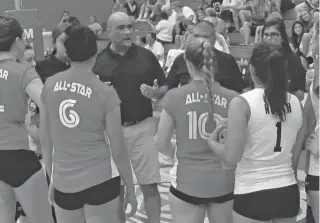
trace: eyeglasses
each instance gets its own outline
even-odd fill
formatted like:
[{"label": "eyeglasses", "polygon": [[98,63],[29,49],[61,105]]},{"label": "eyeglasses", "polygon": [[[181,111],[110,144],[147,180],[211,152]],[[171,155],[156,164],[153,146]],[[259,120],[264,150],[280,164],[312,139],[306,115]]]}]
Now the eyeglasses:
[{"label": "eyeglasses", "polygon": [[271,33],[264,33],[263,37],[264,35],[264,38],[270,39],[268,38],[272,39],[277,38],[280,36],[280,33],[273,32]]}]

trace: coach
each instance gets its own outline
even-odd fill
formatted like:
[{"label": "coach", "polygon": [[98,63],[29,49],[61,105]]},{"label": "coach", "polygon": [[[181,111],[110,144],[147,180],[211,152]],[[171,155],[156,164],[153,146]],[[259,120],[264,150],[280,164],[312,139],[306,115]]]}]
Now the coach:
[{"label": "coach", "polygon": [[121,117],[127,147],[129,151],[131,163],[139,185],[144,196],[145,207],[149,222],[160,223],[161,204],[160,195],[156,184],[160,182],[160,171],[158,157],[158,153],[154,143],[155,125],[152,117],[153,113],[151,98],[160,99],[164,93],[167,87],[158,87],[165,83],[165,77],[156,57],[148,50],[132,43],[132,36],[133,28],[131,19],[125,14],[120,12],[116,12],[109,17],[108,24],[108,30],[111,42],[104,50],[97,55],[96,63],[92,71],[98,75],[101,81],[110,83],[116,90],[121,101]]},{"label": "coach", "polygon": [[[214,54],[216,61],[216,68],[215,81],[219,82],[221,86],[229,89],[234,90],[240,93],[246,87],[241,73],[237,64],[234,58],[230,55],[214,49]],[[177,87],[181,84],[182,85],[188,84],[190,79],[190,75],[187,68],[186,64],[184,60],[184,54],[180,54],[176,59],[173,64],[171,69],[167,77],[166,85],[167,85],[169,89]],[[210,41],[214,45],[216,38],[216,33],[213,25],[209,22],[205,21],[201,21],[196,24],[193,29],[193,34],[194,38],[201,38],[204,40]]]}]

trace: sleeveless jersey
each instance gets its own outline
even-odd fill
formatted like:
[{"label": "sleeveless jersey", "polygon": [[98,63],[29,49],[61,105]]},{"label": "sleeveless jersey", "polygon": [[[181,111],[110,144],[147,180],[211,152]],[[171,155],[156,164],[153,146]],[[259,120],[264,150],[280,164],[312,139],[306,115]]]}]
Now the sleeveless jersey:
[{"label": "sleeveless jersey", "polygon": [[28,97],[25,91],[26,86],[34,79],[39,77],[33,68],[24,64],[18,63],[12,59],[4,59],[0,61],[0,150],[10,150],[29,149],[29,145],[28,132],[25,127],[25,117],[27,113],[27,101]]},{"label": "sleeveless jersey", "polygon": [[[207,143],[207,139],[210,134],[206,130],[206,124],[208,116],[208,104],[204,102],[207,91],[203,81],[193,81],[182,87],[173,89],[167,93],[164,103],[164,109],[174,120],[176,130],[177,150],[176,154],[177,161],[173,171],[176,170],[176,179],[172,182],[172,186],[178,190],[188,195],[201,198],[211,198],[225,195],[233,191],[234,179],[234,169],[225,169],[222,165],[222,161],[209,147]],[[214,118],[218,126],[222,119],[227,118],[229,102],[238,94],[235,92],[224,88],[217,84],[213,84],[214,105],[213,110],[214,114]]]},{"label": "sleeveless jersey", "polygon": [[248,122],[247,136],[247,140],[242,157],[236,168],[235,190],[235,194],[243,194],[263,190],[283,187],[291,185],[296,183],[291,160],[292,150],[295,143],[297,134],[302,125],[303,120],[300,102],[294,95],[288,93],[287,113],[285,121],[281,122],[278,118],[271,114],[269,106],[265,104],[263,98],[265,89],[257,88],[241,95],[247,103],[251,111],[250,118]]},{"label": "sleeveless jersey", "polygon": [[[313,89],[313,84],[311,84],[310,89],[310,93],[312,104],[316,118],[316,126],[314,132],[311,134],[314,134],[316,139],[313,139],[310,145],[308,146],[311,146],[316,147],[319,151],[319,98],[314,94]],[[308,174],[315,176],[320,176],[320,167],[319,162],[320,164],[319,156],[320,155],[316,156],[315,155],[311,153],[310,157],[309,168]]]},{"label": "sleeveless jersey", "polygon": [[68,70],[50,77],[46,82],[42,94],[42,99],[46,106],[50,133],[50,137],[53,143],[54,148],[53,163],[53,169],[54,185],[57,190],[67,193],[75,193],[99,184],[119,175],[118,171],[114,167],[112,170],[110,156],[111,154],[109,146],[106,142],[104,132],[106,128],[105,123],[105,115],[116,106],[121,103],[115,90],[101,82],[97,78],[93,73],[74,68]]}]

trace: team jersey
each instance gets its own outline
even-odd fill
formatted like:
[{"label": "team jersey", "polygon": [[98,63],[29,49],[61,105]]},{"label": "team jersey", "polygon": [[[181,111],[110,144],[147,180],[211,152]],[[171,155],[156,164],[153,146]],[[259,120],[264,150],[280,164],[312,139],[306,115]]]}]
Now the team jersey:
[{"label": "team jersey", "polygon": [[[316,135],[308,145],[316,148],[319,150],[319,105],[319,99],[315,94],[313,91],[313,82],[310,87],[310,93],[312,104],[316,118],[316,125],[315,129],[312,134]],[[318,154],[317,156],[312,153],[310,155],[309,169],[308,174],[315,176],[320,176],[320,159]]]},{"label": "team jersey", "polygon": [[39,78],[39,77],[33,68],[17,62],[12,59],[4,59],[0,61],[0,150],[10,150],[29,149],[29,145],[28,132],[25,127],[25,117],[27,113],[27,103],[28,97],[24,90],[33,79]]},{"label": "team jersey", "polygon": [[[205,96],[207,92],[204,82],[195,80],[182,87],[173,89],[167,93],[164,103],[164,109],[174,120],[176,130],[177,150],[176,154],[177,158],[176,165],[173,170],[176,168],[176,179],[172,182],[172,186],[178,190],[188,195],[200,198],[210,198],[222,196],[232,192],[234,183],[234,170],[224,168],[221,159],[208,147],[207,139],[210,133],[206,131],[207,127],[206,124],[208,116],[208,105],[205,101]],[[212,85],[214,107],[213,105],[214,118],[218,126],[221,120],[227,118],[229,104],[231,99],[235,97],[237,93],[227,89],[216,83]]]},{"label": "team jersey", "polygon": [[115,90],[100,81],[93,73],[74,68],[68,70],[57,74],[51,77],[46,81],[41,97],[46,106],[50,137],[54,146],[53,167],[54,187],[61,192],[70,193],[75,193],[99,184],[119,175],[116,169],[112,169],[110,158],[111,153],[109,146],[106,142],[104,132],[106,130],[105,119],[105,115],[115,107],[119,105],[120,101]]},{"label": "team jersey", "polygon": [[235,194],[243,194],[263,190],[283,187],[291,185],[296,183],[291,159],[293,147],[296,141],[297,134],[303,122],[301,106],[299,101],[296,96],[288,93],[287,110],[285,121],[281,122],[280,119],[272,115],[269,105],[265,103],[263,99],[264,95],[264,89],[258,88],[240,95],[247,103],[250,109],[250,118],[248,122],[247,136],[247,140],[242,158],[238,163],[236,169],[235,190]]}]

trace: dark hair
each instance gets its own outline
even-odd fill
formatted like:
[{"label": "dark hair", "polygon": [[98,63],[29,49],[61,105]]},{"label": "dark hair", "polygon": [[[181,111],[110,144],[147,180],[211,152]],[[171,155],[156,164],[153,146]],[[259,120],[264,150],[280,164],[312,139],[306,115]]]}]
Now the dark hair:
[{"label": "dark hair", "polygon": [[156,38],[156,33],[152,32],[148,34],[152,37],[151,38],[155,40]]},{"label": "dark hair", "polygon": [[146,37],[145,36],[141,36],[140,39],[140,41],[144,44],[146,44]]},{"label": "dark hair", "polygon": [[211,126],[215,127],[215,122],[213,118],[213,99],[212,86],[216,72],[217,65],[217,61],[214,55],[213,50],[211,43],[206,41],[202,41],[197,38],[192,38],[188,43],[184,55],[185,55],[185,59],[192,63],[196,68],[196,69],[200,70],[204,73],[205,77],[205,81],[204,82],[207,89],[206,99],[205,102],[209,104],[208,111],[208,120]]},{"label": "dark hair", "polygon": [[160,18],[160,20],[167,20],[168,18],[168,14],[166,12],[162,11],[161,11],[159,16]]},{"label": "dark hair", "polygon": [[79,25],[77,26],[71,26],[67,28],[65,32],[67,36],[67,38],[64,44],[65,46],[67,55],[71,61],[78,62],[83,62],[90,59],[92,57],[97,53],[97,46],[96,37],[92,30],[90,28],[82,26],[83,25]]},{"label": "dark hair", "polygon": [[271,27],[271,26],[275,26],[278,30],[279,31],[282,38],[282,45],[284,52],[285,55],[289,54],[293,54],[293,52],[290,47],[289,43],[289,39],[287,34],[286,32],[286,28],[284,22],[284,20],[280,18],[276,17],[268,19],[267,20],[263,27],[262,32],[262,36],[264,35],[265,29]]},{"label": "dark hair", "polygon": [[32,48],[31,44],[28,43],[27,45],[26,43],[25,50],[33,50],[33,46]]},{"label": "dark hair", "polygon": [[[292,27],[291,36],[291,42],[296,49],[299,49],[300,44],[302,37],[304,33],[304,26],[302,22],[298,20],[297,20],[293,23]],[[295,32],[295,27],[297,24],[301,25],[302,29],[302,31],[300,35],[297,35]]]},{"label": "dark hair", "polygon": [[16,38],[22,38],[23,34],[23,30],[20,24],[16,19],[12,18],[5,17],[1,17],[0,20],[0,52],[6,52],[11,50],[13,44],[16,40]]},{"label": "dark hair", "polygon": [[283,49],[279,47],[270,44],[264,43],[260,43],[255,46],[252,52],[250,63],[255,69],[255,74],[258,79],[265,85],[264,96],[264,100],[265,104],[269,107],[273,115],[279,117],[280,121],[284,121],[287,113],[287,94],[288,88],[286,70],[285,61],[285,57],[283,54]]},{"label": "dark hair", "polygon": [[70,16],[68,21],[71,25],[76,26],[77,25],[81,25],[81,24],[78,18],[73,16]]}]

